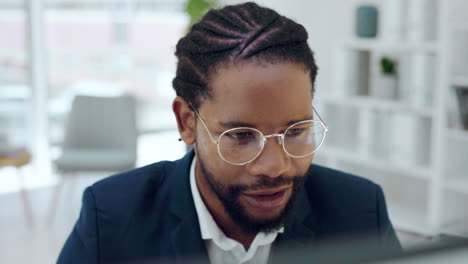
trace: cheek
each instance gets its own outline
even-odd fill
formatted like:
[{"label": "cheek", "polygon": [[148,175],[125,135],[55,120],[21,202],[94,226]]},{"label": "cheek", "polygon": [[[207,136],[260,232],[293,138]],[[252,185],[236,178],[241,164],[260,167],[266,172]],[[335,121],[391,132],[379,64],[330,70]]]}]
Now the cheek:
[{"label": "cheek", "polygon": [[224,161],[220,159],[216,159],[216,161],[211,162],[207,166],[215,178],[217,182],[227,185],[239,185],[248,184],[252,181],[249,181],[248,177],[242,177],[245,176],[245,171],[243,166],[237,166],[229,164]]},{"label": "cheek", "polygon": [[292,162],[292,167],[295,168],[296,172],[295,175],[304,175],[307,171],[312,163],[313,159],[315,155],[311,155],[311,156],[303,158],[294,159],[293,157]]},{"label": "cheek", "polygon": [[197,152],[203,159],[205,163],[205,166],[210,167],[209,165],[214,162],[219,162],[217,161],[221,159],[220,158],[217,151],[217,145],[209,138],[209,134],[205,136],[203,133],[198,132],[196,136],[196,144]]},{"label": "cheek", "polygon": [[217,149],[217,145],[212,142],[209,138],[205,138],[202,136],[198,136],[196,145],[198,158],[202,160],[207,170],[212,174],[216,181],[220,183],[229,185],[234,184],[240,184],[241,182],[242,175],[245,174],[244,167],[246,166],[238,166],[230,164],[221,159]]}]

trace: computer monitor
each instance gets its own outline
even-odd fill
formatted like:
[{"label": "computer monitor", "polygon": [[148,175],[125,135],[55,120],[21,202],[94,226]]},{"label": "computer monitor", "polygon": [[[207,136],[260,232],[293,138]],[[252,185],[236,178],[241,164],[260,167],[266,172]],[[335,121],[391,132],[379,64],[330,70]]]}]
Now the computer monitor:
[{"label": "computer monitor", "polygon": [[402,252],[391,252],[381,249],[375,241],[370,242],[364,239],[335,240],[323,245],[317,246],[313,244],[284,248],[280,249],[275,255],[273,263],[313,263],[328,264],[347,263],[365,263],[388,264],[392,263],[399,264],[414,264],[419,263],[423,264],[458,263],[468,263],[468,239],[451,237],[451,238],[413,248]]}]

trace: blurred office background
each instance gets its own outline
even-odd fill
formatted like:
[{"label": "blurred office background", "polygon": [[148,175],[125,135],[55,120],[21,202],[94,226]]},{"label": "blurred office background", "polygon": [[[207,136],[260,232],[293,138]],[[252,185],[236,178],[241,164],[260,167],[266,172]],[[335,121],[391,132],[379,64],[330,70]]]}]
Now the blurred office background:
[{"label": "blurred office background", "polygon": [[[117,171],[165,160],[179,159],[187,149],[178,139],[176,123],[171,110],[171,103],[175,95],[171,83],[176,67],[174,52],[177,41],[186,31],[193,13],[200,7],[243,2],[223,0],[214,2],[181,0],[1,0],[0,8],[0,263],[50,263],[54,261],[79,214],[81,193],[85,187]],[[330,128],[330,133],[316,157],[317,163],[351,172],[381,184],[385,191],[391,218],[406,248],[451,236],[468,236],[468,120],[468,0],[307,0],[264,0],[255,2],[272,8],[304,25],[309,32],[310,44],[315,53],[319,69],[314,103]],[[106,122],[99,123],[99,115],[106,117]],[[190,14],[185,10],[190,3],[192,8]],[[95,105],[104,106],[93,112]],[[127,131],[123,134],[122,122]]]}]

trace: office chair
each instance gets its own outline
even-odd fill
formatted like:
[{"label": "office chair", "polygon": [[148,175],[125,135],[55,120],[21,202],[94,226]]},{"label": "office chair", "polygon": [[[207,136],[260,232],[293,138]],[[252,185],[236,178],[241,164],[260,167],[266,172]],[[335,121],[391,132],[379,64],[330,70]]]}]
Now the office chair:
[{"label": "office chair", "polygon": [[62,176],[55,190],[51,203],[49,213],[49,221],[52,223],[65,179],[78,176],[78,172],[121,172],[135,168],[137,157],[137,134],[135,108],[135,103],[133,98],[129,96],[109,97],[100,97],[78,95],[74,98],[65,131],[65,137],[62,146],[62,153],[58,159],[54,161],[55,167]]}]

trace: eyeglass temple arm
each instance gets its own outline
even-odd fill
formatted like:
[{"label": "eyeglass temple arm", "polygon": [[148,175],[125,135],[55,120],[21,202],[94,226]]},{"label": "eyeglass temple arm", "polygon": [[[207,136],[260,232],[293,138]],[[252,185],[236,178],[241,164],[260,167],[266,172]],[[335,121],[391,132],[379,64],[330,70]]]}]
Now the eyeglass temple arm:
[{"label": "eyeglass temple arm", "polygon": [[328,126],[327,125],[323,120],[319,114],[314,107],[312,107],[315,114],[319,117],[320,121],[324,124],[326,130],[328,130]]},{"label": "eyeglass temple arm", "polygon": [[209,135],[212,142],[216,144],[218,144],[218,141],[214,139],[206,125],[201,116],[201,115],[191,103],[189,103],[191,108],[193,109],[196,114],[199,118],[201,122],[205,128]]}]

